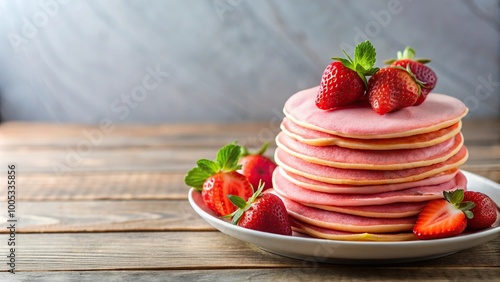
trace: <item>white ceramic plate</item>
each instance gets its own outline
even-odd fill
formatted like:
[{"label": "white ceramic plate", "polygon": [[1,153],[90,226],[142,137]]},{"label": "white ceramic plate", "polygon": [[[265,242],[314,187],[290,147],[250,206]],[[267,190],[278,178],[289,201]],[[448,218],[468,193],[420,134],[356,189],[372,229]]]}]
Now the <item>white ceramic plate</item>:
[{"label": "white ceramic plate", "polygon": [[[296,233],[292,236],[286,236],[256,231],[236,226],[218,218],[204,203],[200,193],[191,188],[189,195],[189,202],[196,212],[211,225],[222,232],[228,235],[259,247],[270,252],[289,257],[319,262],[354,263],[381,263],[406,262],[430,259],[444,256],[479,245],[494,239],[500,235],[500,219],[490,228],[475,232],[468,232],[458,236],[444,239],[395,242],[366,242],[329,240],[306,237]],[[468,189],[485,193],[500,206],[500,185],[490,180],[469,172],[463,171],[468,180]]]}]

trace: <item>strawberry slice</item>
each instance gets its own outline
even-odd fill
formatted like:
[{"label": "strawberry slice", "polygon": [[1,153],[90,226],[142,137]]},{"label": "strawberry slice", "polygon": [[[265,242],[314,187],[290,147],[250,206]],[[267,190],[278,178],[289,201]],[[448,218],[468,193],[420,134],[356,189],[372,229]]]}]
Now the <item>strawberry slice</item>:
[{"label": "strawberry slice", "polygon": [[413,229],[413,232],[416,237],[423,240],[432,239],[443,238],[455,236],[463,232],[467,225],[467,218],[472,218],[474,214],[470,211],[475,205],[471,202],[463,202],[464,196],[464,192],[461,188],[452,192],[445,191],[443,192],[444,198],[430,201],[426,204],[420,213]]},{"label": "strawberry slice", "polygon": [[257,191],[256,191],[247,202],[240,197],[231,195],[229,198],[234,205],[238,207],[237,211],[225,217],[232,218],[232,223],[239,226],[250,229],[277,234],[286,235],[290,236],[292,233],[291,225],[286,208],[282,200],[276,195],[269,193],[262,193],[264,185],[260,184]]},{"label": "strawberry slice", "polygon": [[247,178],[236,171],[242,167],[238,163],[241,151],[241,147],[234,144],[228,144],[219,150],[215,161],[203,159],[197,161],[197,166],[188,172],[184,179],[186,184],[201,192],[205,204],[219,216],[227,215],[235,211],[236,207],[228,200],[228,194],[237,195],[247,200],[252,194],[253,190]]}]

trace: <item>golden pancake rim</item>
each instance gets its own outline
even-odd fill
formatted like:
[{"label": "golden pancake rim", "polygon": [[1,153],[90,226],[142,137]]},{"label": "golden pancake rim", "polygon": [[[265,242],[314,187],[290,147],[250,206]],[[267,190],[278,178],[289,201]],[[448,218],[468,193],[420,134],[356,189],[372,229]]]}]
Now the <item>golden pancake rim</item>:
[{"label": "golden pancake rim", "polygon": [[329,240],[348,241],[367,241],[390,242],[407,241],[411,241],[416,239],[413,233],[407,232],[409,233],[356,233],[341,235],[326,234],[316,230],[304,225],[305,224],[295,219],[295,224],[292,224],[292,229],[296,232],[311,236],[311,237]]},{"label": "golden pancake rim", "polygon": [[430,170],[420,174],[414,175],[404,178],[369,180],[347,179],[328,178],[319,176],[315,176],[290,167],[286,165],[277,157],[277,153],[275,153],[274,159],[277,164],[287,171],[314,180],[332,184],[364,185],[370,185],[391,184],[407,182],[415,181],[439,174],[439,173],[456,168],[463,164],[467,161],[468,157],[468,150],[466,150],[464,157],[458,161],[452,164],[444,165],[435,169]]},{"label": "golden pancake rim", "polygon": [[[325,193],[344,194],[358,194],[351,192],[343,192],[340,190],[347,188],[333,188],[325,186],[301,182],[301,181],[294,178],[288,174],[286,170],[281,167],[278,167],[278,172],[283,177],[292,183],[302,188],[307,189],[313,191]],[[459,171],[459,169],[455,169],[451,171],[453,172],[445,171],[436,175],[430,177],[435,177],[439,176],[443,174],[448,174],[451,178],[445,181],[433,185],[437,185],[453,179]],[[363,185],[352,185],[359,189],[363,189]],[[396,190],[389,190],[392,191],[397,191],[412,188],[414,187],[406,187],[408,188],[403,188]],[[387,190],[382,190],[375,193],[379,193],[388,192]],[[372,192],[367,193],[358,193],[361,194],[375,194]],[[324,183],[326,186],[332,183]],[[379,185],[382,189],[382,187],[385,184]],[[413,186],[416,187],[418,186]]]},{"label": "golden pancake rim", "polygon": [[381,165],[379,164],[369,164],[337,162],[321,159],[313,157],[296,152],[282,144],[276,135],[275,141],[277,146],[282,149],[288,154],[301,159],[308,162],[325,166],[337,168],[350,169],[375,170],[396,170],[414,168],[427,166],[439,163],[447,160],[456,154],[462,147],[464,143],[463,135],[460,133],[455,136],[451,137],[454,138],[460,137],[459,143],[453,145],[453,150],[450,150],[447,154],[435,159],[429,160],[424,160],[394,164]]},{"label": "golden pancake rim", "polygon": [[297,120],[288,113],[284,107],[283,112],[287,118],[299,125],[303,127],[338,136],[350,138],[361,139],[378,139],[395,138],[411,136],[431,132],[450,126],[459,121],[468,114],[468,108],[465,108],[464,112],[456,117],[427,127],[422,127],[411,130],[407,130],[400,132],[391,133],[383,134],[349,134],[341,132],[329,130],[318,126],[312,125],[302,121]]},{"label": "golden pancake rim", "polygon": [[[375,150],[392,150],[414,148],[414,149],[428,147],[442,143],[451,138],[460,132],[462,127],[462,122],[459,121],[448,127],[458,124],[457,128],[449,132],[431,140],[416,142],[404,142],[397,144],[370,144],[370,139],[356,139],[333,135],[329,138],[306,138],[290,131],[282,122],[280,125],[280,129],[288,136],[300,142],[308,145],[321,147],[326,146],[337,146],[352,149]],[[426,133],[403,137],[389,138],[387,139],[401,139],[431,133],[435,131],[431,131]],[[375,139],[379,141],[384,139]],[[294,122],[291,119],[290,122]],[[311,130],[311,128],[306,128]]]}]

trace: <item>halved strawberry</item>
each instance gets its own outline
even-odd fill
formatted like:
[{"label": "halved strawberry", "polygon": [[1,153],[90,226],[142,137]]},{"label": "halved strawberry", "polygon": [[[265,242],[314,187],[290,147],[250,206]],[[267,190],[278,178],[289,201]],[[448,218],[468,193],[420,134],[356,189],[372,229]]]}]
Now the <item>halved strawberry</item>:
[{"label": "halved strawberry", "polygon": [[238,207],[238,210],[232,214],[226,216],[232,218],[232,223],[242,227],[265,232],[286,235],[292,235],[291,223],[290,222],[287,211],[282,200],[276,195],[269,193],[262,193],[264,187],[263,185],[259,185],[258,189],[247,202],[239,196],[228,196],[233,204]]},{"label": "halved strawberry", "polygon": [[490,227],[497,219],[497,209],[496,205],[491,198],[490,199],[487,195],[480,192],[472,191],[466,191],[464,194],[464,200],[473,202],[476,206],[470,210],[474,213],[474,217],[470,219],[467,219],[467,228],[472,229],[482,229]]},{"label": "halved strawberry", "polygon": [[241,173],[246,176],[250,183],[254,187],[258,187],[260,182],[264,183],[264,190],[272,187],[272,175],[274,170],[277,166],[272,160],[264,155],[264,154],[268,147],[268,143],[266,143],[255,153],[250,153],[246,147],[242,147],[242,152],[239,163],[242,165],[241,169]]},{"label": "halved strawberry", "polygon": [[230,143],[219,150],[215,161],[204,159],[197,160],[197,166],[188,172],[185,178],[185,183],[202,193],[202,197],[206,205],[218,215],[221,216],[229,214],[235,211],[236,207],[228,200],[228,195],[237,195],[247,200],[252,194],[253,190],[249,182],[245,176],[235,171],[241,168],[238,162],[241,151],[241,147]]},{"label": "halved strawberry", "polygon": [[425,64],[431,61],[430,59],[415,59],[415,51],[410,47],[406,47],[403,52],[399,51],[397,54],[397,59],[392,59],[384,61],[387,64],[398,66],[405,68],[408,66],[417,79],[422,82],[421,94],[418,98],[414,105],[419,105],[425,101],[427,95],[434,89],[437,82],[437,77],[433,70],[427,66]]},{"label": "halved strawberry", "polygon": [[315,103],[318,108],[325,110],[330,110],[348,105],[362,98],[365,93],[367,85],[366,76],[374,74],[379,68],[373,68],[376,58],[376,51],[372,44],[367,40],[357,45],[354,52],[354,60],[343,50],[344,53],[348,59],[335,57],[331,59],[336,61],[327,66],[323,73]]},{"label": "halved strawberry", "polygon": [[473,214],[470,210],[474,207],[474,203],[470,202],[463,202],[464,196],[464,192],[461,188],[452,192],[444,191],[443,194],[445,199],[440,199],[429,201],[420,213],[413,229],[413,234],[419,239],[435,239],[455,236],[463,232],[467,225],[467,218],[472,218]]}]

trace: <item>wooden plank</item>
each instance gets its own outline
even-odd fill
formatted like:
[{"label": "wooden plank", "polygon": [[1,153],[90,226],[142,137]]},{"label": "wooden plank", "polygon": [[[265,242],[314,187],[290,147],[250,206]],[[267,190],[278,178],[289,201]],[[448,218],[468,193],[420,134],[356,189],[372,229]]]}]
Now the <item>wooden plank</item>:
[{"label": "wooden plank", "polygon": [[[272,254],[218,232],[133,232],[119,233],[73,233],[51,234],[20,234],[17,249],[16,256],[22,258],[16,265],[17,271],[66,271],[89,270],[141,270],[216,269],[275,268],[312,266],[320,268],[331,268],[328,264],[305,262]],[[423,267],[429,269],[449,267],[458,269],[462,267],[472,268],[493,267],[500,265],[500,238],[468,250],[462,251],[449,256],[429,261],[418,262],[401,265],[407,268],[419,269]],[[8,245],[0,244],[0,254],[6,254]],[[5,241],[6,235],[1,234],[0,241]]]},{"label": "wooden plank", "polygon": [[[21,172],[51,172],[57,175],[63,175],[75,171],[167,171],[174,172],[187,171],[196,165],[196,161],[202,158],[215,159],[218,149],[225,144],[221,144],[213,148],[147,148],[135,147],[125,148],[121,147],[96,150],[93,148],[86,152],[76,150],[70,147],[66,148],[37,148],[30,147],[26,148],[0,149],[0,171],[4,170],[8,163],[17,163]],[[267,151],[267,155],[272,156],[274,145]]]},{"label": "wooden plank", "polygon": [[500,144],[500,119],[496,119],[482,120],[471,120],[467,119],[463,120],[462,132],[464,136],[464,139],[467,145],[483,145]]},{"label": "wooden plank", "polygon": [[[185,172],[174,173],[152,172],[72,172],[62,175],[58,175],[51,173],[28,173],[19,168],[18,179],[17,194],[19,201],[49,201],[64,200],[68,201],[83,200],[127,200],[134,199],[138,200],[153,199],[187,199],[187,194],[189,189],[184,183]],[[0,194],[0,199],[5,200],[6,194]]]},{"label": "wooden plank", "polygon": [[[23,259],[15,266],[20,271],[56,271],[89,270],[185,269],[205,269],[266,267],[300,266],[301,262],[297,260],[282,257],[264,251],[218,232],[129,232],[127,233],[73,233],[51,234],[19,234],[16,256]],[[7,254],[7,244],[1,244],[0,249],[0,254]],[[6,241],[6,235],[0,235],[1,241]],[[0,271],[5,271],[4,267]]]},{"label": "wooden plank", "polygon": [[[33,147],[61,147],[65,148],[69,145],[89,141],[99,148],[104,148],[112,146],[140,147],[216,147],[238,139],[241,144],[252,146],[258,146],[263,142],[273,140],[275,135],[279,132],[279,124],[283,115],[278,114],[267,122],[254,123],[202,124],[173,124],[151,125],[116,125],[111,131],[101,130],[98,126],[75,124],[36,123],[18,122],[8,122],[0,125],[0,148]],[[500,120],[464,120],[462,130],[466,144],[471,145],[485,145],[498,144],[500,140]]]},{"label": "wooden plank", "polygon": [[[383,266],[372,267],[368,266],[355,266],[357,267],[333,265],[319,269],[317,267],[304,265],[306,266],[295,268],[270,268],[234,269],[200,270],[196,269],[182,270],[159,270],[137,271],[79,271],[57,272],[18,272],[15,278],[21,278],[25,281],[78,282],[111,281],[129,282],[146,281],[150,282],[169,281],[288,281],[313,281],[324,282],[326,277],[334,278],[335,281],[377,281],[447,281],[451,280],[462,281],[497,281],[500,276],[500,268],[496,267],[489,268],[485,267],[437,268],[419,268]],[[0,278],[11,279],[12,274],[0,273]]]},{"label": "wooden plank", "polygon": [[242,144],[249,146],[259,146],[264,142],[274,140],[274,136],[280,131],[279,126],[282,116],[277,116],[268,122],[254,123],[235,123],[179,124],[145,125],[114,125],[113,129],[106,130],[98,126],[75,124],[36,123],[18,122],[8,122],[0,125],[0,148],[33,147],[66,147],[72,144],[76,145],[80,142],[90,142],[98,148],[114,147],[118,146],[125,147],[202,147],[206,148],[215,147],[237,140]]},{"label": "wooden plank", "polygon": [[[211,231],[216,230],[197,215],[186,200],[162,201],[134,201],[81,201],[73,202],[67,201],[19,202],[16,215],[21,219],[17,233],[79,232],[103,232],[126,231]],[[8,233],[9,229],[1,228],[0,233]],[[0,222],[7,222],[7,218],[0,217]]]}]

